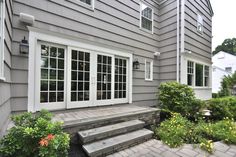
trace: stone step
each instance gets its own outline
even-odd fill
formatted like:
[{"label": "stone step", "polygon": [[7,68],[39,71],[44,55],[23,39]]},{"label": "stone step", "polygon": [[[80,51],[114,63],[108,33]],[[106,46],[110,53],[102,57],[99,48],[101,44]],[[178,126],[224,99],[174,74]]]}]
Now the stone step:
[{"label": "stone step", "polygon": [[143,128],[145,124],[145,122],[138,120],[131,120],[133,121],[129,121],[115,124],[101,127],[87,130],[82,131],[78,132],[79,138],[79,139],[83,144],[91,142],[100,140],[106,138],[110,137],[124,133],[130,132],[136,130]]},{"label": "stone step", "polygon": [[113,114],[104,116],[97,116],[99,117],[81,119],[77,120],[65,121],[63,125],[64,130],[69,133],[73,135],[73,134],[77,134],[78,131],[80,131],[94,128],[112,124],[121,122],[128,121],[132,120],[139,119],[143,121],[148,125],[149,124],[153,124],[153,120],[155,120],[158,115],[160,110],[156,108],[148,108],[146,109],[129,112],[126,112],[117,114]]},{"label": "stone step", "polygon": [[151,138],[153,134],[153,132],[149,130],[145,129],[141,129],[141,130],[134,131],[132,132],[106,139],[95,142],[89,144],[83,145],[83,149],[84,149],[88,156],[93,157],[104,156],[114,152],[122,150],[134,145],[141,143]]}]

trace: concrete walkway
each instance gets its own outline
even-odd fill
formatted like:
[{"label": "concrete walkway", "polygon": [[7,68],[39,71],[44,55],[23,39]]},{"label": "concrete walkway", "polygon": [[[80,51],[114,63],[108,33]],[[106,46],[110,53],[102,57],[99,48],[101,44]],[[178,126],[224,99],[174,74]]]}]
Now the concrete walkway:
[{"label": "concrete walkway", "polygon": [[200,149],[199,149],[197,145],[195,146],[188,144],[185,145],[179,148],[170,148],[166,145],[164,144],[160,141],[153,139],[146,142],[124,150],[108,156],[109,157],[236,157],[236,145],[227,145],[221,142],[215,142],[214,145],[214,153],[210,154]]}]

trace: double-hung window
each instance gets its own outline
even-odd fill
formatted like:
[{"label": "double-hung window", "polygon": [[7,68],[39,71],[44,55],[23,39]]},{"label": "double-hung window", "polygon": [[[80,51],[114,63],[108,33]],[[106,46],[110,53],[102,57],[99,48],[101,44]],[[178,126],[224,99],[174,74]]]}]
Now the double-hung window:
[{"label": "double-hung window", "polygon": [[203,19],[202,15],[198,14],[197,17],[197,31],[202,34],[203,32]]},{"label": "double-hung window", "polygon": [[145,80],[150,81],[154,80],[153,79],[153,61],[151,61],[145,60]]},{"label": "double-hung window", "polygon": [[4,74],[3,70],[4,64],[4,23],[5,15],[4,17],[5,13],[5,0],[0,0],[0,80],[4,78]]},{"label": "double-hung window", "polygon": [[90,8],[94,9],[94,0],[76,0],[78,1],[82,4],[83,4],[88,7],[92,7]]},{"label": "double-hung window", "polygon": [[196,63],[192,61],[188,61],[187,64],[187,83],[189,86],[202,87],[209,87],[210,77],[210,70],[209,66],[198,63]]},{"label": "double-hung window", "polygon": [[141,11],[140,12],[140,27],[145,30],[152,32],[153,32],[153,10],[152,8],[148,6],[143,3],[141,3],[140,6]]},{"label": "double-hung window", "polygon": [[187,78],[188,84],[189,86],[193,86],[194,76],[194,62],[190,61],[188,61],[187,65],[188,63],[187,72]]}]

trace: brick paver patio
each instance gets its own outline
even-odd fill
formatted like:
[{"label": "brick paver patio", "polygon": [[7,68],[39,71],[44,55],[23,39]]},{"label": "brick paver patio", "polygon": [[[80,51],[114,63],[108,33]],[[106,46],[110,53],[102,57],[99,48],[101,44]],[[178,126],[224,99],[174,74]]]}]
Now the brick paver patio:
[{"label": "brick paver patio", "polygon": [[221,142],[215,142],[214,145],[214,153],[210,154],[200,149],[199,149],[197,145],[193,145],[187,144],[179,148],[170,148],[166,145],[164,144],[160,141],[153,139],[143,143],[135,146],[116,153],[108,156],[106,157],[236,157],[236,146],[234,145],[227,145]]}]

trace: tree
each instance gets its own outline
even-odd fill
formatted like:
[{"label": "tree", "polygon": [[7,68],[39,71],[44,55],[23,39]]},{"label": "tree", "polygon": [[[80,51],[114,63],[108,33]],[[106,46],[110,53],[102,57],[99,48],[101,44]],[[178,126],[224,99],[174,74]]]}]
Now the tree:
[{"label": "tree", "polygon": [[215,50],[214,52],[213,50],[213,55],[217,54],[218,52],[223,51],[231,54],[236,55],[236,38],[231,38],[233,39],[228,38],[230,39],[225,39],[223,43],[222,44],[217,46]]},{"label": "tree", "polygon": [[229,75],[224,77],[221,83],[221,91],[219,92],[219,96],[221,97],[225,96],[229,96],[233,94],[233,91],[236,84],[236,72],[231,76]]}]

